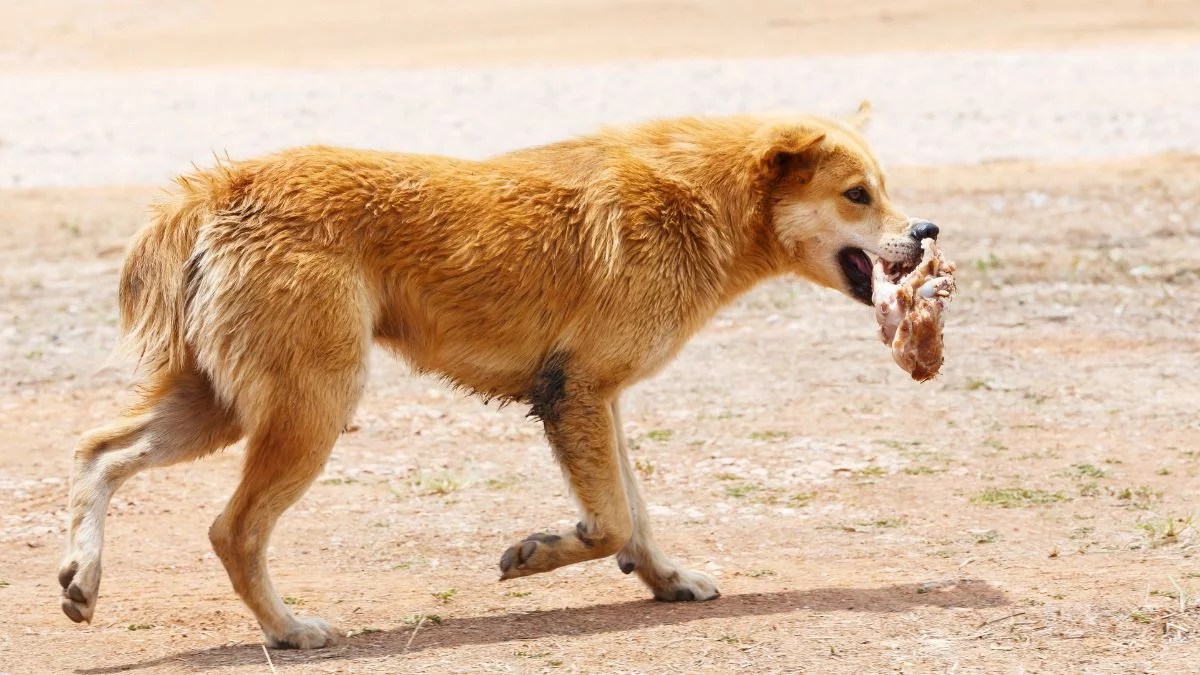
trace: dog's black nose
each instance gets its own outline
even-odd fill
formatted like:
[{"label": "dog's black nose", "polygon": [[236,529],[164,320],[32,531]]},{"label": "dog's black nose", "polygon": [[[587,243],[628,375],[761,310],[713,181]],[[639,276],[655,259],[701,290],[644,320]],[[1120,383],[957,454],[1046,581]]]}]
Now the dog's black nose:
[{"label": "dog's black nose", "polygon": [[917,220],[912,223],[910,230],[910,235],[917,240],[932,239],[936,240],[939,233],[939,229],[937,225],[929,221],[923,220]]}]

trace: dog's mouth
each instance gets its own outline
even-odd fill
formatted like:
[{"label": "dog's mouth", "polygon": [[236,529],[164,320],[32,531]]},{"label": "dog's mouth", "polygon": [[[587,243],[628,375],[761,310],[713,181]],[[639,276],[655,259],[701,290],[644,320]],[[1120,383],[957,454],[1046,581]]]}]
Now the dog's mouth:
[{"label": "dog's mouth", "polygon": [[[838,254],[838,261],[847,284],[850,295],[865,304],[872,305],[873,283],[873,263],[871,258],[863,249],[854,247],[845,247]],[[878,259],[883,273],[889,282],[896,284],[906,275],[915,269],[920,260],[919,256],[910,260],[891,261],[883,258]]]},{"label": "dog's mouth", "polygon": [[921,256],[919,252],[915,257],[907,260],[895,261],[890,261],[881,257],[879,261],[884,275],[891,284],[899,284],[904,278],[914,271],[921,261]]}]

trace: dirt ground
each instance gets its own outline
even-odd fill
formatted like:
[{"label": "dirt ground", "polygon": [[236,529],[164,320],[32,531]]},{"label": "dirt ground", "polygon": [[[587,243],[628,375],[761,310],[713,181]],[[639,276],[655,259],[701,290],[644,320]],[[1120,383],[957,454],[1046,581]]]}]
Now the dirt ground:
[{"label": "dirt ground", "polygon": [[[717,577],[723,596],[704,604],[660,604],[610,559],[500,584],[498,556],[515,537],[576,522],[540,429],[521,409],[483,406],[376,353],[367,396],[320,482],[281,521],[270,553],[276,584],[298,614],[325,618],[352,633],[345,647],[315,652],[264,651],[258,626],[235,596],[207,541],[207,529],[237,482],[240,446],[193,465],[143,473],[122,487],[111,507],[99,606],[92,626],[76,626],[61,614],[55,573],[62,551],[70,451],[78,434],[111,418],[128,398],[130,365],[107,358],[116,343],[116,278],[125,246],[157,190],[145,186],[0,191],[0,666],[0,673],[229,672],[1091,672],[1200,672],[1200,387],[1194,375],[1200,365],[1200,157],[1173,155],[1105,162],[892,168],[889,186],[899,204],[942,225],[942,248],[960,264],[959,290],[946,327],[947,364],[937,381],[917,385],[898,369],[877,339],[871,311],[834,293],[789,280],[769,282],[723,312],[663,374],[626,394],[624,415],[660,541],[676,557]],[[287,30],[263,32],[284,3],[49,2],[0,5],[0,69],[19,72],[262,65],[391,66],[697,56],[715,57],[876,50],[1040,47],[1196,40],[1200,22],[1193,0],[962,3],[943,0],[820,2],[812,18],[796,18],[793,2],[623,2],[600,13],[584,2],[450,0],[440,3],[288,3]]]},{"label": "dirt ground", "polygon": [[[947,327],[948,362],[941,378],[923,386],[907,380],[876,341],[869,309],[797,281],[770,282],[724,312],[663,375],[628,394],[626,419],[660,536],[672,553],[719,578],[724,596],[706,604],[659,605],[610,559],[503,584],[496,581],[498,555],[514,536],[573,522],[574,516],[537,425],[516,408],[499,410],[459,397],[378,354],[369,393],[323,478],[279,526],[271,554],[278,585],[301,614],[322,616],[355,633],[346,647],[317,653],[272,652],[276,669],[348,672],[620,671],[999,672],[1195,672],[1200,654],[1200,575],[1196,493],[1200,490],[1196,315],[1200,300],[1200,158],[1162,157],[1129,162],[1063,166],[1000,164],[970,169],[901,169],[891,178],[897,200],[943,225],[943,246],[961,262],[960,292]],[[74,627],[59,612],[54,572],[61,550],[69,451],[77,434],[116,412],[127,383],[127,368],[99,366],[116,339],[114,289],[121,252],[152,190],[14,191],[0,205],[4,252],[0,381],[4,388],[0,491],[0,672],[265,671],[258,628],[231,592],[205,532],[235,483],[240,451],[134,478],[113,501],[98,617],[91,627]]]}]

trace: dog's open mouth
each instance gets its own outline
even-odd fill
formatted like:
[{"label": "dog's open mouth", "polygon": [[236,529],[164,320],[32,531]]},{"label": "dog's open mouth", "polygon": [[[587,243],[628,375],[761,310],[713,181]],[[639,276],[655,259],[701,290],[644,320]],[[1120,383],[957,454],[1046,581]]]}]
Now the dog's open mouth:
[{"label": "dog's open mouth", "polygon": [[[873,262],[870,257],[862,248],[848,247],[841,250],[838,255],[838,260],[852,296],[865,304],[873,304],[872,297],[873,286],[872,277]],[[893,283],[899,283],[903,277],[913,271],[921,259],[918,257],[908,261],[896,261],[880,260],[885,276]]]}]

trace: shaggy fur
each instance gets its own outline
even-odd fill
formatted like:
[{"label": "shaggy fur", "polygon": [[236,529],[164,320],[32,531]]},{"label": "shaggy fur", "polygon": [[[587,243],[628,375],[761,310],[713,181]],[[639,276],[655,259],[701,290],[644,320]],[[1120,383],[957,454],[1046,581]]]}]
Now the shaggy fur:
[{"label": "shaggy fur", "polygon": [[[660,600],[704,600],[719,595],[711,578],[679,567],[655,545],[622,435],[618,398],[623,389],[661,369],[717,310],[764,278],[788,272],[849,292],[838,252],[854,246],[895,260],[919,254],[905,218],[889,204],[880,166],[857,131],[842,122],[813,117],[744,117],[662,120],[477,161],[320,147],[297,148],[259,159],[224,164],[183,178],[134,241],[119,282],[122,326],[146,373],[145,400],[112,425],[87,433],[78,444],[71,490],[68,552],[60,573],[64,612],[75,621],[91,621],[97,599],[104,516],[114,489],[138,470],[197,458],[247,438],[243,479],[209,533],[215,550],[272,645],[311,648],[335,643],[342,633],[319,620],[294,618],[270,583],[264,553],[275,521],[318,476],[365,383],[368,347],[380,342],[414,366],[487,397],[527,403],[540,419],[582,513],[576,529],[517,540],[500,558],[504,580],[616,553],[622,570],[636,573]],[[855,204],[843,195],[852,186],[869,191],[870,205]]]}]

